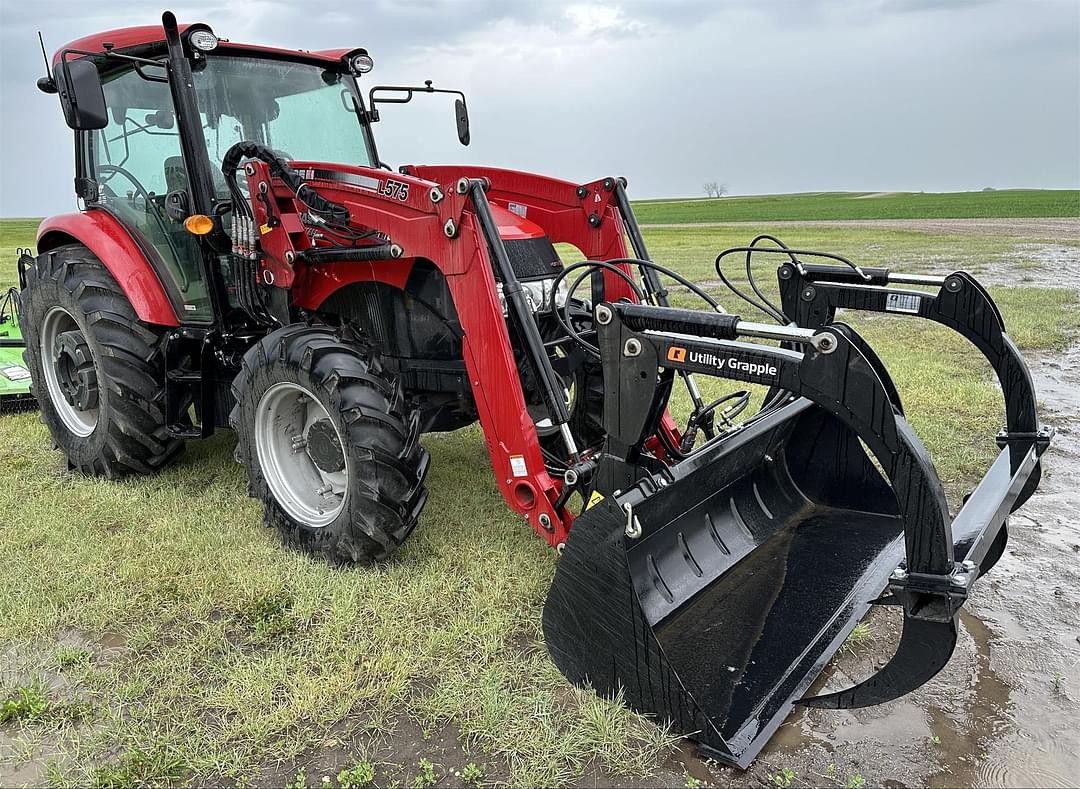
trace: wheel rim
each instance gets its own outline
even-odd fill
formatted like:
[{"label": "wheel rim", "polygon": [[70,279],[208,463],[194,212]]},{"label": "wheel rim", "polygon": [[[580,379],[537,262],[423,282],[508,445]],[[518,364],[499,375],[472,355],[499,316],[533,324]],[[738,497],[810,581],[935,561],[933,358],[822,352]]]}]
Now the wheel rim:
[{"label": "wheel rim", "polygon": [[323,527],[335,520],[345,506],[350,468],[340,433],[325,408],[311,392],[297,384],[282,382],[272,386],[263,394],[258,405],[255,423],[256,450],[261,469],[274,498],[291,518],[312,527]]},{"label": "wheel rim", "polygon": [[[45,381],[50,400],[65,427],[76,436],[85,437],[93,433],[98,421],[97,389],[95,363],[76,320],[64,308],[57,306],[50,309],[43,320],[40,336],[40,350]],[[73,348],[77,348],[77,356],[73,354]]]}]

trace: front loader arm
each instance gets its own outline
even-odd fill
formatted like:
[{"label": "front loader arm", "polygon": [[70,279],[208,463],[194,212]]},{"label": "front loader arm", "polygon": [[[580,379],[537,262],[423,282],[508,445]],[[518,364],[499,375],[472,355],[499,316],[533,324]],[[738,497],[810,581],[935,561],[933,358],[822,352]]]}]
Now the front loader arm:
[{"label": "front loader arm", "polygon": [[[445,277],[458,315],[466,369],[500,490],[509,505],[528,519],[538,533],[556,547],[566,541],[574,515],[564,507],[570,486],[547,472],[534,425],[528,413],[510,332],[518,338],[554,423],[559,426],[572,461],[579,461],[560,380],[553,370],[522,286],[515,275],[487,196],[495,189],[486,177],[473,178],[443,169],[422,171],[426,177],[457,176],[440,184],[414,174],[394,174],[375,169],[304,162],[291,162],[298,180],[358,229],[375,229],[379,235],[363,246],[328,246],[295,184],[284,183],[265,162],[252,161],[245,168],[262,249],[267,253],[261,264],[264,283],[291,288],[294,305],[315,311],[331,292],[350,282],[378,281],[401,287],[418,258],[433,261]],[[618,216],[598,227],[582,215],[577,220],[586,235],[575,237],[578,244],[587,245],[589,236],[624,250]],[[528,175],[526,187],[548,192],[548,199],[530,198],[536,205],[554,206],[554,191],[566,198],[558,182]],[[569,222],[570,209],[550,210],[550,218]],[[613,297],[632,294],[618,277]]]}]

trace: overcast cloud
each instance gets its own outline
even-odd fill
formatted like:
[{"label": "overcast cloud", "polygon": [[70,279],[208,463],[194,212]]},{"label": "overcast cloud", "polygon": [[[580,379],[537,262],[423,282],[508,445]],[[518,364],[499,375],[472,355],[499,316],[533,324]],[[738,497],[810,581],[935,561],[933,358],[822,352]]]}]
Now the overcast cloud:
[{"label": "overcast cloud", "polygon": [[[324,4],[262,0],[170,3],[181,22],[203,21],[229,39],[306,49],[365,45],[375,58],[377,82],[417,83],[425,78],[467,91],[472,123],[472,146],[462,149],[455,139],[450,106],[434,100],[386,110],[377,129],[382,157],[395,166],[407,162],[472,162],[545,172],[580,182],[615,173],[628,176],[633,197],[699,195],[703,181],[723,182],[736,194],[831,190],[927,190],[1080,186],[1080,3],[1075,0],[760,0],[621,2],[471,0],[445,3],[369,0]],[[33,83],[44,72],[34,31],[42,29],[50,53],[66,42],[99,30],[160,22],[160,10],[146,1],[0,0],[0,216],[34,216],[72,209],[72,141],[55,97],[39,93]]]}]

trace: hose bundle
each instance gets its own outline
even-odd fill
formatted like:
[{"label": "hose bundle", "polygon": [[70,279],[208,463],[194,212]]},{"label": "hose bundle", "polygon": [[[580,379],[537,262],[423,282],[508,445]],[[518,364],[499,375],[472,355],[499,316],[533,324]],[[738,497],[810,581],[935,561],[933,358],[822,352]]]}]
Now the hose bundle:
[{"label": "hose bundle", "polygon": [[239,141],[229,148],[222,160],[222,170],[238,211],[244,211],[250,217],[250,209],[235,180],[235,173],[243,157],[254,158],[267,164],[273,176],[282,180],[291,191],[313,212],[329,222],[346,225],[351,221],[351,214],[345,206],[335,203],[324,198],[308,185],[280,156],[267,146],[250,141]]}]

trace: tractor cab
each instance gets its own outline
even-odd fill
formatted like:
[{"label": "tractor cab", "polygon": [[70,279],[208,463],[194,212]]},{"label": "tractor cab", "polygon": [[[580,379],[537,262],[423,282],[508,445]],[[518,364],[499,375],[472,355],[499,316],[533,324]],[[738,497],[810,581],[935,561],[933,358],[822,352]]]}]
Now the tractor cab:
[{"label": "tractor cab", "polygon": [[[78,194],[87,204],[110,212],[145,248],[183,323],[208,324],[216,320],[211,292],[213,276],[202,256],[207,249],[183,224],[193,214],[215,215],[218,231],[228,233],[232,214],[224,209],[233,198],[221,166],[229,148],[243,141],[255,142],[275,152],[282,160],[316,162],[359,167],[381,167],[370,124],[378,118],[377,102],[403,103],[417,93],[451,93],[458,96],[455,116],[460,140],[469,143],[468,117],[462,93],[425,88],[378,87],[371,90],[371,111],[367,110],[359,79],[373,68],[373,60],[364,49],[305,52],[237,44],[216,37],[206,25],[176,26],[183,62],[170,64],[168,46],[159,27],[129,28],[100,34],[65,45],[54,57],[56,77],[38,83],[47,93],[59,89],[65,112],[76,133]],[[88,116],[87,108],[101,106],[101,112]]]}]

